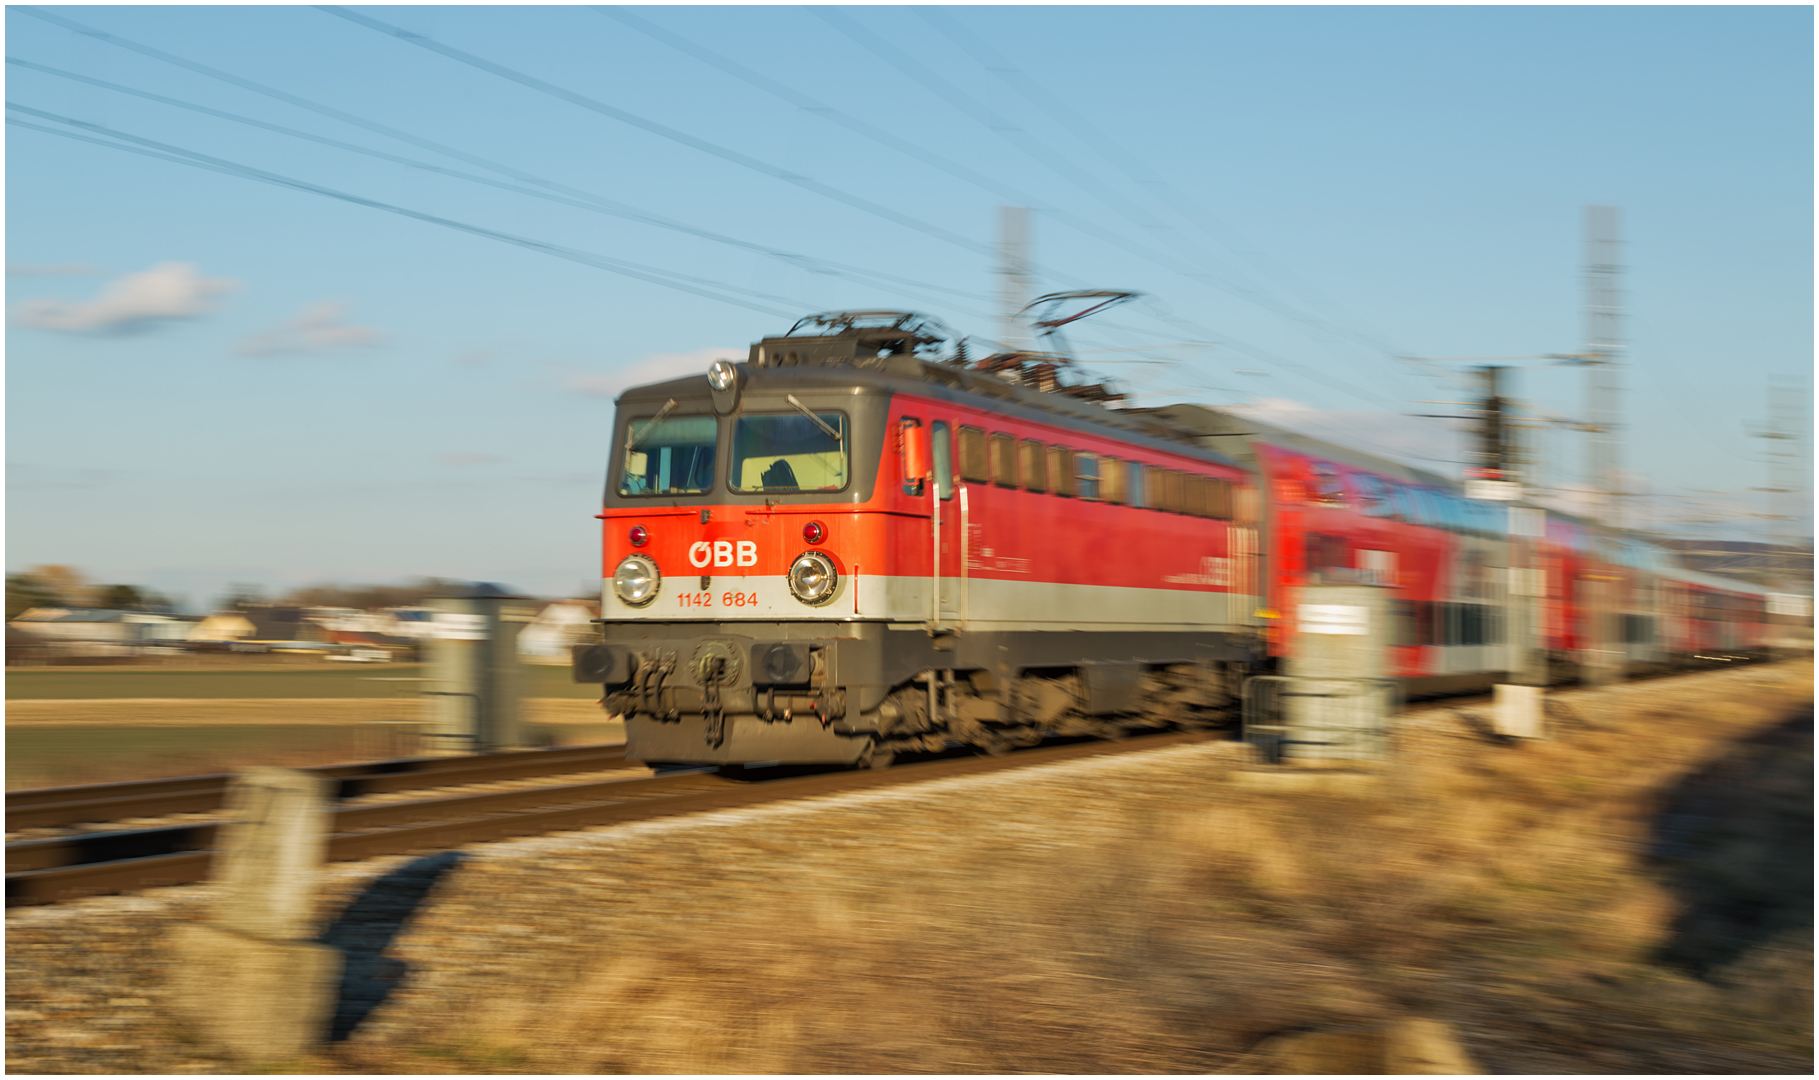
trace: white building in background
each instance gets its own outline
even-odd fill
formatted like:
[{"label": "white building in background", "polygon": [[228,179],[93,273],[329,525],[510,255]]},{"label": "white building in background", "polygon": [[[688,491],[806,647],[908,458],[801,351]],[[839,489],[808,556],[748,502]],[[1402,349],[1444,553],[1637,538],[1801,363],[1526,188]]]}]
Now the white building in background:
[{"label": "white building in background", "polygon": [[584,600],[559,600],[547,606],[523,628],[518,637],[518,649],[521,657],[532,662],[547,663],[568,663],[572,645],[592,643],[598,639],[598,630],[594,623],[599,617],[599,607],[596,602]]}]

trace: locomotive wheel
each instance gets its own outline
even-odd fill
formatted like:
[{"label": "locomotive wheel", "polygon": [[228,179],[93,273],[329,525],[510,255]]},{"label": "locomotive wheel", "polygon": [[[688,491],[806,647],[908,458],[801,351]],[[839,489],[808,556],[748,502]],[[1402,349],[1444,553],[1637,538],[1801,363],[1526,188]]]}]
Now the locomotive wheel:
[{"label": "locomotive wheel", "polygon": [[895,750],[874,748],[863,763],[864,767],[875,770],[888,768],[893,762],[896,755]]}]

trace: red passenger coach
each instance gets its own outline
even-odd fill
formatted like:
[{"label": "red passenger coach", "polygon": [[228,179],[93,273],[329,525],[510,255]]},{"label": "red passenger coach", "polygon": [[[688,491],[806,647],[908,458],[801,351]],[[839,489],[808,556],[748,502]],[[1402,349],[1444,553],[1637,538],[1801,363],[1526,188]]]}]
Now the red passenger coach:
[{"label": "red passenger coach", "polygon": [[940,340],[926,321],[896,313],[820,316],[754,346],[746,364],[717,362],[707,375],[631,390],[619,399],[604,520],[604,645],[588,652],[580,676],[606,684],[608,708],[627,716],[628,753],[645,762],[736,763],[770,760],[886,763],[898,750],[938,748],[957,741],[994,749],[1033,742],[1050,733],[1104,733],[1132,723],[1214,722],[1259,656],[1257,499],[1247,471],[1148,418],[1105,409],[1044,380],[1043,363],[1000,357],[993,373],[931,356]]}]

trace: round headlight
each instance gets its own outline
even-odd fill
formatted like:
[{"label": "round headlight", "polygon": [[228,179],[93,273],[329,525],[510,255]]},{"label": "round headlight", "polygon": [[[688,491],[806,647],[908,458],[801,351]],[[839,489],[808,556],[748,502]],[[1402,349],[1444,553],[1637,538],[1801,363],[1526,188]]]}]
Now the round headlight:
[{"label": "round headlight", "polygon": [[651,602],[659,592],[660,574],[654,561],[647,556],[635,554],[625,557],[618,566],[613,577],[613,585],[616,595],[625,603],[632,606],[642,606]]},{"label": "round headlight", "polygon": [[716,392],[724,393],[732,388],[736,380],[736,371],[731,361],[724,359],[717,359],[710,366],[707,376],[711,389]]},{"label": "round headlight", "polygon": [[820,604],[826,602],[834,594],[838,578],[837,572],[831,558],[821,553],[812,551],[801,554],[791,566],[787,579],[790,590],[797,599],[807,604]]}]

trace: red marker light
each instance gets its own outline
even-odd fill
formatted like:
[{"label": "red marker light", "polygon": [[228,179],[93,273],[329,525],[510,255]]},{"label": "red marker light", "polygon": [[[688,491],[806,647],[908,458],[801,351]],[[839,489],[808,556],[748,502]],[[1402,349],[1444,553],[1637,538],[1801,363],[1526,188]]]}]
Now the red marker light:
[{"label": "red marker light", "polygon": [[649,535],[645,527],[638,525],[631,528],[629,534],[630,543],[635,547],[643,547],[648,543]]},{"label": "red marker light", "polygon": [[810,521],[803,527],[803,536],[806,542],[813,544],[818,544],[824,539],[826,534],[825,528],[819,521]]}]

